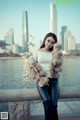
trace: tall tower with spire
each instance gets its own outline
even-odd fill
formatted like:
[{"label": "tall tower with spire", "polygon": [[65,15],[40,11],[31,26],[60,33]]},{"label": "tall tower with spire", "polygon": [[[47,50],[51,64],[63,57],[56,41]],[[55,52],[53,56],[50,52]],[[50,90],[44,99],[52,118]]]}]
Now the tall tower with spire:
[{"label": "tall tower with spire", "polygon": [[28,28],[28,15],[27,11],[23,11],[22,22],[22,44],[23,52],[28,52],[28,41],[29,37]]},{"label": "tall tower with spire", "polygon": [[56,4],[54,4],[50,3],[50,32],[52,32],[56,34],[57,36],[57,13]]}]

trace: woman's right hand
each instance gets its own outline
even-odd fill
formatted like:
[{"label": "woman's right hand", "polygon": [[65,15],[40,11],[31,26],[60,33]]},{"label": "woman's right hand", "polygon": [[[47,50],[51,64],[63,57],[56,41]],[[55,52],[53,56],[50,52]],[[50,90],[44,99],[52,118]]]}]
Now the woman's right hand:
[{"label": "woman's right hand", "polygon": [[49,85],[48,81],[46,84],[45,82],[45,86],[49,86]]}]

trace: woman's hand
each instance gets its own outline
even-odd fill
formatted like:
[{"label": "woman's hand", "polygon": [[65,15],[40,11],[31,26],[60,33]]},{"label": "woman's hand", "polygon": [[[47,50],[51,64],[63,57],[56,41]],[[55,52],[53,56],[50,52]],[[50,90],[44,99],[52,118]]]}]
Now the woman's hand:
[{"label": "woman's hand", "polygon": [[49,85],[48,81],[46,84],[45,82],[45,86],[49,86]]}]

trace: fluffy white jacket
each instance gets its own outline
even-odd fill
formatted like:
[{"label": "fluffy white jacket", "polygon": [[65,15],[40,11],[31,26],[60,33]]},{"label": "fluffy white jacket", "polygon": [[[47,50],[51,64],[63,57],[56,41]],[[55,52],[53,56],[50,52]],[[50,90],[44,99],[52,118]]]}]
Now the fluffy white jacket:
[{"label": "fluffy white jacket", "polygon": [[[35,59],[33,57],[29,52],[26,57],[27,65],[27,71],[30,76],[31,76],[33,80],[35,80],[36,83],[41,87],[43,87],[49,80],[47,76],[46,71],[43,71],[42,67],[38,64],[40,63],[36,63]],[[61,48],[62,48],[61,44],[57,43],[55,45],[54,43],[54,48],[52,52],[52,58],[50,70],[51,76],[53,78],[59,78],[59,72],[61,72],[62,68],[61,70],[62,60],[62,55]]]}]

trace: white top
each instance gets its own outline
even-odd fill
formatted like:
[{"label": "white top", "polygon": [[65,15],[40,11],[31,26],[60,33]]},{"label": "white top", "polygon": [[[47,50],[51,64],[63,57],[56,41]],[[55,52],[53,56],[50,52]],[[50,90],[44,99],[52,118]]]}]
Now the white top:
[{"label": "white top", "polygon": [[51,77],[50,72],[50,68],[52,57],[52,56],[51,52],[46,52],[38,50],[37,54],[36,55],[35,57],[34,55],[35,60],[39,63],[44,71],[46,71],[47,75],[47,77]]}]

